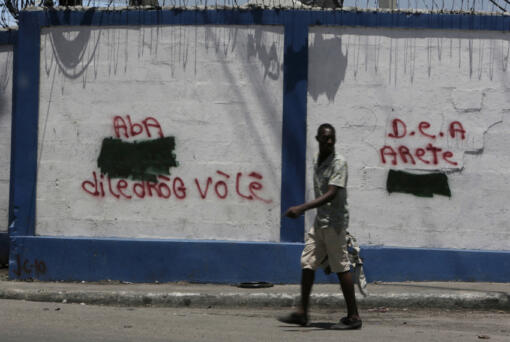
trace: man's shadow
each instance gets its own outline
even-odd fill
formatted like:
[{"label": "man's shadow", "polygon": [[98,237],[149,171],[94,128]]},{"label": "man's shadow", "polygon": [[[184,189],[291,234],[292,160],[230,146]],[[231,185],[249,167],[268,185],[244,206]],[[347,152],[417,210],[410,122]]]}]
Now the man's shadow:
[{"label": "man's shadow", "polygon": [[310,332],[320,330],[331,330],[331,327],[337,323],[333,322],[313,322],[315,323],[310,323],[306,326],[296,326],[282,325],[278,326],[285,329],[285,331],[290,332],[299,332],[308,331]]}]

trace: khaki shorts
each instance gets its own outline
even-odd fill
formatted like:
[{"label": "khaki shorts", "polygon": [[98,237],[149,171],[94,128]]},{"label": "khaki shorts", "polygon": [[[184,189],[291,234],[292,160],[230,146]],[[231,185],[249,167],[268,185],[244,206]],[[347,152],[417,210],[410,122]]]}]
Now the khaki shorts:
[{"label": "khaki shorts", "polygon": [[336,273],[350,271],[350,264],[348,254],[346,236],[346,229],[337,230],[331,227],[325,228],[318,228],[312,227],[308,233],[306,238],[305,245],[301,258],[301,265],[303,269],[310,269],[315,270],[322,267],[330,266],[332,272]]}]

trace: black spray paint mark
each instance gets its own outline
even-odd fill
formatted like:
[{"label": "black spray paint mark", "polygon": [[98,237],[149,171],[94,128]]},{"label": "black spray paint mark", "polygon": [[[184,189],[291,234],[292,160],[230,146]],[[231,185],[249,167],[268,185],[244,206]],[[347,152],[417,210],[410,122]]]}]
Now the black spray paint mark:
[{"label": "black spray paint mark", "polygon": [[390,170],[387,179],[387,190],[389,193],[396,192],[413,194],[422,197],[433,197],[434,194],[451,197],[451,193],[449,188],[447,176],[443,173],[419,174],[413,174],[402,171]]},{"label": "black spray paint mark", "polygon": [[100,154],[98,161],[98,166],[103,174],[107,174],[111,178],[126,178],[130,177],[134,180],[143,180],[157,182],[156,175],[170,175],[169,169],[178,165],[174,152],[175,145],[175,141],[174,137],[164,137],[158,139],[133,142],[127,142],[114,138],[106,138],[103,140]]}]

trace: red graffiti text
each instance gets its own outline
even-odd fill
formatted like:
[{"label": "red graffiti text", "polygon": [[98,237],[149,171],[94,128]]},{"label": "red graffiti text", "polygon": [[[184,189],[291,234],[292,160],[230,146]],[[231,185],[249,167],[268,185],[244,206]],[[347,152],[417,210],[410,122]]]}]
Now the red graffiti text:
[{"label": "red graffiti text", "polygon": [[141,121],[141,123],[132,123],[130,115],[126,115],[126,119],[120,116],[115,116],[113,120],[113,125],[116,137],[119,138],[123,137],[126,138],[137,136],[145,132],[145,133],[149,138],[153,137],[151,131],[155,131],[156,135],[161,138],[163,137],[163,132],[161,126],[157,120],[152,117],[148,117]]},{"label": "red graffiti text", "polygon": [[186,198],[186,187],[182,179],[178,177],[171,178],[166,176],[161,175],[157,176],[159,182],[141,181],[137,181],[129,182],[124,179],[113,179],[100,173],[99,177],[95,171],[92,174],[92,180],[86,180],[82,182],[81,186],[84,191],[95,197],[99,197],[112,196],[116,198],[121,198],[129,200],[134,197],[138,198],[155,197],[167,199],[173,196],[178,199],[182,199]]},{"label": "red graffiti text", "polygon": [[[135,181],[123,179],[113,179],[104,174],[93,171],[90,179],[86,180],[81,183],[81,187],[83,191],[92,196],[100,198],[109,197],[130,200],[134,198],[138,198],[142,199],[151,197],[164,199],[175,198],[179,200],[185,199],[188,194],[188,189],[183,179],[179,177],[169,177],[161,175],[157,175],[158,182],[144,181]],[[263,198],[260,192],[264,187],[262,183],[263,177],[260,173],[252,172],[245,174],[238,172],[231,175],[218,169],[214,175],[202,179],[194,178],[194,186],[200,199],[216,198],[222,200],[233,196],[243,200],[255,201],[259,201],[270,204],[273,200]]]},{"label": "red graffiti text", "polygon": [[[420,135],[432,139],[441,138],[445,137],[445,132],[440,132],[437,134],[431,134],[433,133],[428,131],[431,126],[430,122],[423,121],[419,123],[417,129],[409,131],[405,122],[397,118],[392,120],[392,132],[388,133],[388,137],[396,139],[401,139],[407,136],[413,136]],[[458,121],[452,121],[448,126],[447,133],[449,137],[453,139],[459,138],[464,141],[466,137],[466,132],[462,124]]]},{"label": "red graffiti text", "polygon": [[419,162],[428,165],[438,165],[440,161],[444,161],[449,164],[455,166],[459,164],[451,159],[455,155],[450,151],[444,151],[440,148],[429,143],[425,148],[418,148],[411,150],[407,147],[403,145],[394,148],[388,145],[383,146],[380,150],[380,154],[382,163],[385,164],[388,162],[394,165],[401,163],[415,165]]},{"label": "red graffiti text", "polygon": [[397,118],[392,120],[391,131],[387,136],[397,140],[405,138],[410,139],[412,138],[423,137],[433,140],[436,144],[429,143],[422,147],[412,149],[403,144],[397,146],[387,145],[381,147],[379,151],[382,164],[399,165],[397,164],[418,165],[425,165],[436,166],[442,163],[449,165],[456,166],[459,164],[454,159],[454,153],[438,146],[440,139],[445,138],[466,140],[466,131],[463,126],[459,121],[454,121],[450,122],[446,133],[441,131],[436,133],[430,131],[431,124],[426,121],[421,121],[418,125],[415,130],[409,129],[407,125],[403,120]]},{"label": "red graffiti text", "polygon": [[[243,182],[243,172],[237,172],[235,178],[235,195],[246,200],[256,200],[271,204],[272,200],[262,198],[257,192],[263,189],[262,181],[263,177],[262,175],[256,172],[252,172],[248,174],[248,184],[246,187],[246,182]],[[206,199],[208,195],[210,186],[213,187],[216,197],[220,199],[225,199],[229,194],[228,180],[230,179],[231,175],[219,170],[215,172],[219,177],[213,179],[213,177],[209,177],[204,181],[200,182],[196,177],[194,181],[201,198]]]}]

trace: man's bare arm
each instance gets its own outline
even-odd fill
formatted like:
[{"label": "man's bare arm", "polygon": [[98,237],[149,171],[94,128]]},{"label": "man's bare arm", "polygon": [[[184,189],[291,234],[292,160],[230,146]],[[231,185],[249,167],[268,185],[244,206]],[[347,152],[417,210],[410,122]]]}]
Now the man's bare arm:
[{"label": "man's bare arm", "polygon": [[292,218],[296,218],[303,214],[307,210],[319,207],[329,202],[334,199],[338,192],[339,187],[334,185],[329,185],[326,193],[319,197],[311,201],[295,206],[291,207],[285,212],[285,216]]}]

